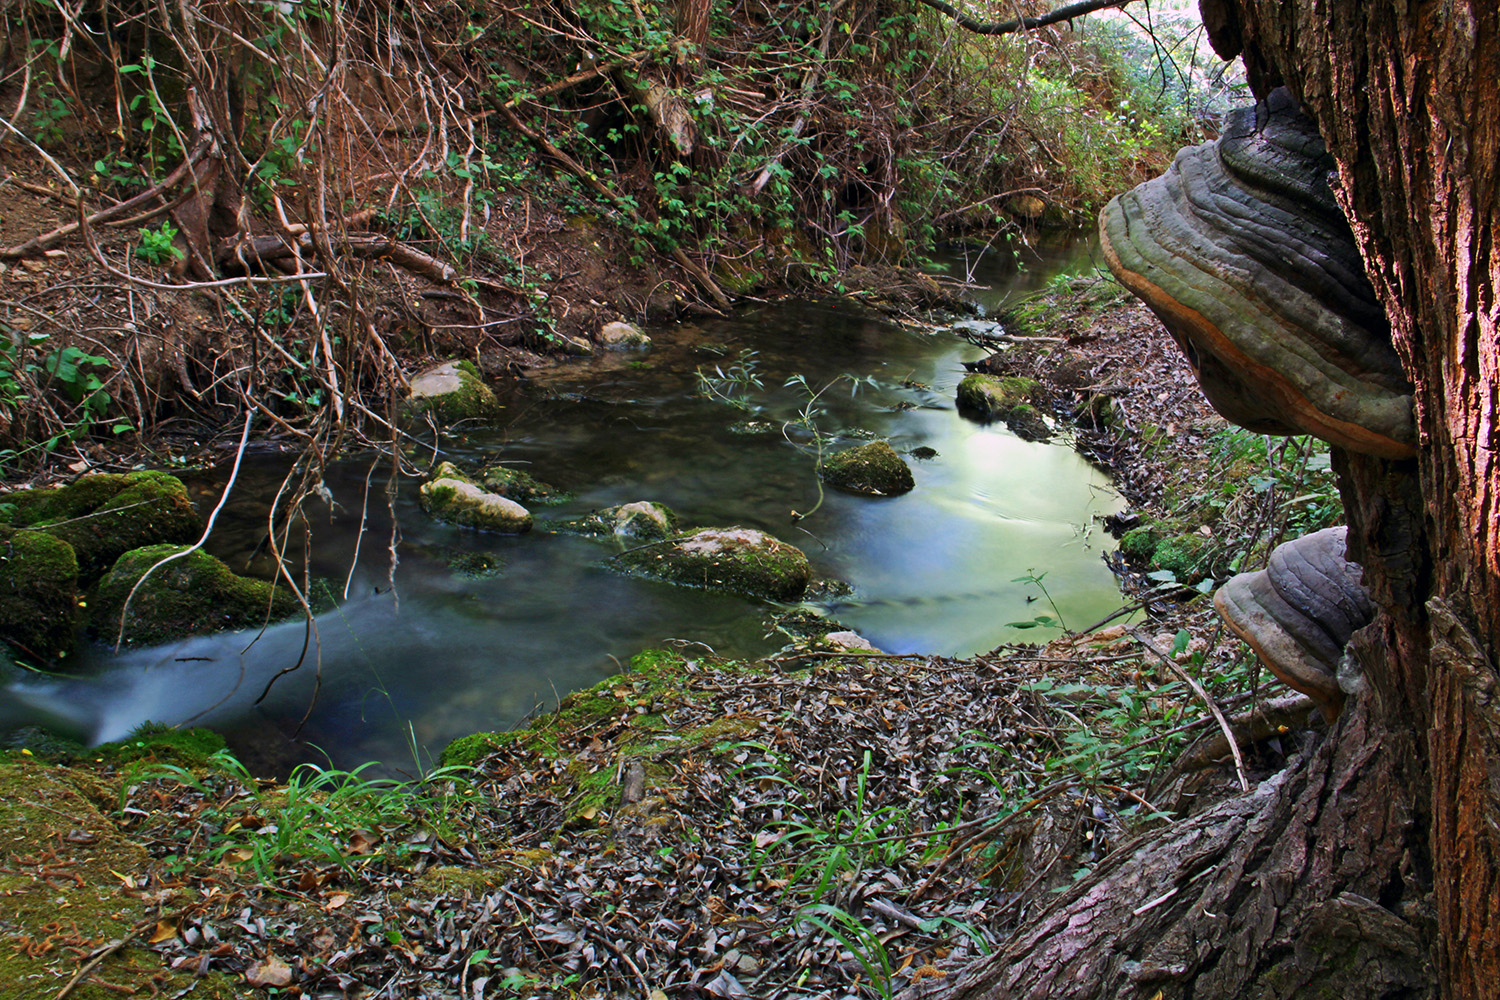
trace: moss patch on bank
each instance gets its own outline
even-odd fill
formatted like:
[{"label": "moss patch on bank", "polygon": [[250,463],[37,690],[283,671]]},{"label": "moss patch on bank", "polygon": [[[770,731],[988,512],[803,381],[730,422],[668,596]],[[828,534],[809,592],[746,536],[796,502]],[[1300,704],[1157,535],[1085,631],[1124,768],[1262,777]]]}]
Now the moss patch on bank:
[{"label": "moss patch on bank", "polygon": [[[671,731],[661,726],[662,713],[670,706],[694,699],[692,671],[697,662],[680,653],[649,648],[633,656],[626,671],[609,677],[590,688],[565,696],[555,711],[536,719],[524,729],[473,734],[452,741],[440,756],[442,765],[473,765],[488,757],[511,755],[557,761],[554,795],[563,805],[561,823],[590,820],[619,802],[618,774],[623,763],[636,760],[644,764],[647,789],[670,773],[670,768],[657,764],[660,759],[701,751],[744,736],[755,729],[754,720],[723,718],[693,730]],[[747,674],[765,669],[763,663],[741,665]],[[602,748],[596,753],[586,752],[593,747]]]},{"label": "moss patch on bank", "polygon": [[[119,799],[118,779],[36,762],[17,752],[0,757],[0,983],[6,984],[6,997],[48,997],[56,995],[77,971],[82,957],[118,938],[132,938],[143,943],[157,932],[159,915],[170,922],[170,916],[147,905],[152,896],[135,889],[135,880],[150,863],[145,849],[122,834],[108,815]],[[170,995],[190,987],[195,997],[230,998],[240,995],[226,977],[214,972],[200,979],[165,968],[159,955],[128,944],[108,957],[68,995],[79,1000],[100,1000],[127,995]]]}]

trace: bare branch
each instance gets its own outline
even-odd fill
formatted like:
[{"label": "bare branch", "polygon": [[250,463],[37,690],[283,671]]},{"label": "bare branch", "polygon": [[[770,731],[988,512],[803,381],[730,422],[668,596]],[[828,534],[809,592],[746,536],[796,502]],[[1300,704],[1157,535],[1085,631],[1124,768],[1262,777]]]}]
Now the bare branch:
[{"label": "bare branch", "polygon": [[1100,10],[1124,7],[1135,0],[1085,0],[1067,5],[1045,14],[1032,17],[1025,17],[1003,22],[981,22],[963,13],[957,8],[943,0],[919,0],[924,4],[953,18],[960,27],[977,34],[998,35],[1039,28],[1077,18]]}]

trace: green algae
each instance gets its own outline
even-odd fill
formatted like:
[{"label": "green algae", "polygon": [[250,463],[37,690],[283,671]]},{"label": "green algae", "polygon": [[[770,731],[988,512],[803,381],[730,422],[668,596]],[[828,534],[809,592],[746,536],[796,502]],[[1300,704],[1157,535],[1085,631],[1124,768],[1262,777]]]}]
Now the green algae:
[{"label": "green algae", "polygon": [[[123,640],[126,645],[150,645],[186,636],[259,626],[269,621],[278,621],[300,612],[300,605],[287,588],[234,574],[222,561],[198,549],[155,569],[131,599],[124,625]],[[113,641],[120,629],[121,613],[127,597],[145,573],[161,559],[185,551],[183,546],[166,544],[141,547],[123,555],[93,590],[89,603],[90,629],[108,641]]]}]

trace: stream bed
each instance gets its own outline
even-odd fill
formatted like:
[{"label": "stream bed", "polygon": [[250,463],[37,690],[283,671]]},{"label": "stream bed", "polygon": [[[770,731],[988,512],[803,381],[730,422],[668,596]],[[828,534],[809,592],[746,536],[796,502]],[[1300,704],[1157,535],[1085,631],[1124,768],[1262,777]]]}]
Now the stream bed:
[{"label": "stream bed", "polygon": [[[95,742],[120,738],[145,720],[215,726],[261,770],[280,771],[311,744],[340,768],[375,760],[394,772],[428,766],[450,739],[475,731],[511,728],[564,695],[616,673],[635,651],[675,639],[727,656],[765,655],[789,641],[769,625],[777,606],[625,576],[605,561],[625,543],[548,531],[548,522],[639,499],[666,503],[689,525],[758,527],[805,550],[818,577],[847,583],[849,592],[808,601],[805,607],[856,630],[882,651],[967,655],[1056,633],[1010,625],[1048,614],[1078,628],[1117,609],[1120,592],[1100,555],[1113,545],[1096,519],[1121,507],[1105,476],[1072,451],[1064,434],[1047,443],[1027,443],[1000,424],[980,425],[956,414],[953,394],[967,362],[987,353],[953,335],[911,333],[850,302],[781,301],[745,309],[728,319],[652,329],[653,347],[556,364],[508,390],[501,426],[462,432],[445,441],[445,457],[472,467],[501,460],[573,495],[565,504],[532,507],[538,528],[523,537],[489,534],[435,523],[416,505],[416,480],[403,481],[393,502],[400,560],[392,572],[388,460],[350,458],[325,471],[326,499],[309,502],[311,572],[348,596],[317,619],[314,637],[301,621],[116,654],[98,646],[81,648],[70,678],[29,675],[9,682],[10,708]],[[285,457],[250,455],[208,547],[237,570],[264,564],[265,515],[288,464]],[[886,438],[912,465],[917,488],[900,498],[874,498],[819,491],[816,453]],[[988,306],[1082,262],[1077,249],[1044,257],[1022,272],[973,270]],[[202,512],[213,508],[226,470],[188,481]],[[496,568],[475,574],[476,560]]]}]

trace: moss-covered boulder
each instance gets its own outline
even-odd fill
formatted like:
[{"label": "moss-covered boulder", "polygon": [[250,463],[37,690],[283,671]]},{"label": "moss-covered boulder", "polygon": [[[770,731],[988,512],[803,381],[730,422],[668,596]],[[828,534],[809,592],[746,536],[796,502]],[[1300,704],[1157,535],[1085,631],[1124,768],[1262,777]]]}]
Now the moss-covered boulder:
[{"label": "moss-covered boulder", "polygon": [[592,535],[609,535],[642,541],[654,541],[667,538],[678,530],[679,520],[675,512],[665,505],[650,501],[637,501],[595,511],[582,518],[564,522],[558,526],[560,530]]},{"label": "moss-covered boulder", "polygon": [[108,570],[123,553],[142,546],[166,542],[187,543],[197,540],[202,529],[184,486],[176,477],[161,472],[142,471],[125,474],[94,474],[64,486],[18,491],[0,496],[0,520],[13,527],[39,530],[69,544],[75,552],[80,583],[85,588]]},{"label": "moss-covered boulder", "polygon": [[831,486],[848,492],[866,495],[891,496],[907,493],[914,488],[915,482],[909,466],[886,441],[875,441],[828,456],[819,471],[821,478]]},{"label": "moss-covered boulder", "polygon": [[422,508],[436,519],[461,526],[513,534],[525,533],[533,527],[532,516],[526,508],[512,499],[487,491],[450,462],[443,462],[435,469],[430,480],[421,487],[419,498]]},{"label": "moss-covered boulder", "polygon": [[462,360],[448,362],[426,370],[411,379],[407,405],[410,411],[417,414],[430,413],[439,423],[452,423],[464,420],[486,421],[495,419],[503,408],[473,362]]},{"label": "moss-covered boulder", "polygon": [[77,625],[78,566],[74,551],[67,543],[41,531],[4,528],[0,530],[0,638],[39,658],[50,659],[69,650],[73,644]]},{"label": "moss-covered boulder", "polygon": [[521,503],[544,504],[553,504],[565,502],[571,498],[570,494],[546,483],[539,481],[526,472],[495,464],[484,469],[477,478],[477,482],[485,491],[509,498]]},{"label": "moss-covered boulder", "polygon": [[806,589],[810,578],[810,567],[806,557],[799,549],[758,530],[741,527],[705,529],[683,536],[629,550],[615,557],[618,563],[631,571],[680,585],[727,591],[758,598],[786,601],[797,599]]},{"label": "moss-covered boulder", "polygon": [[[259,626],[266,622],[284,619],[300,612],[300,604],[286,587],[276,587],[265,581],[236,575],[220,560],[198,549],[157,568],[136,591],[125,617],[123,639],[126,645],[152,645],[183,637]],[[186,550],[185,546],[167,544],[142,547],[124,554],[94,588],[88,602],[89,628],[104,641],[113,642],[120,629],[121,611],[130,592],[154,564],[169,556]]]}]

